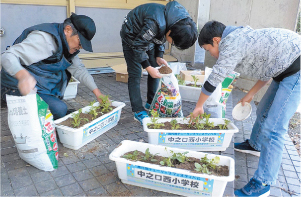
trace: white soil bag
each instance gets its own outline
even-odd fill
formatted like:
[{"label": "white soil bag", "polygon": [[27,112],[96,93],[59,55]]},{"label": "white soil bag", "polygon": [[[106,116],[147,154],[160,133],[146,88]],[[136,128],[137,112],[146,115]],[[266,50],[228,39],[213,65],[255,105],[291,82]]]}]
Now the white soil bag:
[{"label": "white soil bag", "polygon": [[8,109],[8,124],[16,145],[20,157],[25,161],[31,165],[41,170],[48,171],[52,171],[58,167],[58,146],[57,142],[55,129],[53,121],[53,116],[48,109],[48,106],[46,102],[42,100],[38,94],[30,94],[26,96],[14,96],[8,95],[6,96]]}]

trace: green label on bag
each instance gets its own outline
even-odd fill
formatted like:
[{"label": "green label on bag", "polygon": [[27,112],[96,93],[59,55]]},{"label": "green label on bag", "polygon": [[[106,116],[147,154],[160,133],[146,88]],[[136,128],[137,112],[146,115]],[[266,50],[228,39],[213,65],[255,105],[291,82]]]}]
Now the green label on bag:
[{"label": "green label on bag", "polygon": [[58,146],[55,129],[53,120],[53,116],[48,109],[48,104],[44,101],[40,97],[37,93],[36,96],[38,109],[38,113],[40,124],[42,131],[42,136],[47,152],[47,154],[51,162],[54,169],[57,169],[58,165]]}]

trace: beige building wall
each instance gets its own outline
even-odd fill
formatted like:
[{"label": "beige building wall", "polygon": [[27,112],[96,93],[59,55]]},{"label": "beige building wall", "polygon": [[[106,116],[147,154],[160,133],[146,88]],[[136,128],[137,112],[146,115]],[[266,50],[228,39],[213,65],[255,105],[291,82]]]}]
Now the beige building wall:
[{"label": "beige building wall", "polygon": [[[221,22],[226,25],[230,25],[243,26],[248,25],[255,29],[260,28],[272,27],[283,28],[289,29],[295,31],[296,26],[297,22],[297,18],[300,2],[300,0],[243,0],[245,1],[237,0],[210,0],[209,16],[209,20],[216,20]],[[249,79],[247,76],[241,75],[235,86],[244,90],[248,90],[254,85],[256,81]],[[205,66],[212,67],[216,61],[215,59],[211,57],[209,53],[206,52],[205,57]],[[260,101],[260,100],[266,91],[268,87],[268,85],[262,89],[254,98],[255,101]],[[200,0],[201,3],[204,0]]]}]

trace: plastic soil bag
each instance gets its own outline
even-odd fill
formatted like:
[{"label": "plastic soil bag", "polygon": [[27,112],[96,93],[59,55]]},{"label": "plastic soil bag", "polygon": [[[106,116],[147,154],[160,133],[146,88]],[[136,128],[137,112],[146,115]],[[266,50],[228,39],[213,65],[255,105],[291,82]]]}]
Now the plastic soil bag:
[{"label": "plastic soil bag", "polygon": [[[204,110],[207,114],[211,114],[210,118],[225,118],[226,106],[226,102],[233,88],[233,86],[231,85],[240,74],[236,72],[232,71],[224,80],[222,83],[217,86],[215,90],[210,96],[204,104]],[[205,79],[206,81],[208,77],[212,71],[212,68],[205,67]]]},{"label": "plastic soil bag", "polygon": [[165,74],[161,75],[163,76],[160,80],[158,89],[151,104],[149,112],[149,116],[151,116],[150,112],[154,109],[154,110],[159,112],[159,117],[183,117],[182,108],[182,103],[181,96],[179,90],[178,82],[174,74],[170,73],[172,74]]},{"label": "plastic soil bag", "polygon": [[6,96],[8,109],[8,125],[13,136],[20,157],[25,161],[31,165],[41,170],[48,171],[52,171],[58,167],[58,146],[53,118],[53,116],[48,109],[48,104],[40,98],[39,94],[30,94],[26,96],[14,96],[8,95]]}]

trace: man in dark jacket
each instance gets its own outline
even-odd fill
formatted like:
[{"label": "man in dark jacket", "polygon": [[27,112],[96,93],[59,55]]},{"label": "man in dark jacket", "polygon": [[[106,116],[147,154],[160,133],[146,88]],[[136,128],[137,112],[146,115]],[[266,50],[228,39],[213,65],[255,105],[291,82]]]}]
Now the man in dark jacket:
[{"label": "man in dark jacket", "polygon": [[[155,67],[163,65],[167,65],[167,63],[162,57],[165,49],[164,44],[167,41],[181,50],[187,49],[193,45],[197,38],[197,30],[196,25],[192,20],[185,8],[177,2],[174,1],[169,3],[165,6],[160,4],[150,3],[141,5],[135,8],[125,17],[120,34],[122,39],[122,43],[124,55],[127,65],[127,69],[129,76],[128,85],[129,94],[133,113],[135,111],[134,119],[140,121],[141,125],[143,119],[148,116],[145,110],[149,109],[151,103],[156,92],[161,75]],[[142,102],[140,90],[141,69],[143,68],[149,73],[147,84],[147,101],[144,109]]]},{"label": "man in dark jacket", "polygon": [[99,102],[101,102],[100,96],[102,94],[96,85],[93,78],[88,72],[77,55],[82,48],[88,51],[92,52],[91,39],[95,36],[96,29],[94,21],[89,16],[72,14],[70,18],[68,18],[62,23],[45,23],[26,28],[16,40],[10,48],[3,52],[1,59],[1,64],[3,68],[1,72],[1,103],[5,104],[6,94],[19,96],[28,94],[33,88],[37,89],[37,93],[49,106],[49,108],[55,119],[65,116],[67,112],[67,106],[62,100],[66,86],[70,77],[70,73],[94,93]]}]

